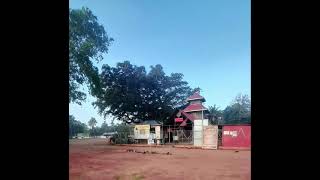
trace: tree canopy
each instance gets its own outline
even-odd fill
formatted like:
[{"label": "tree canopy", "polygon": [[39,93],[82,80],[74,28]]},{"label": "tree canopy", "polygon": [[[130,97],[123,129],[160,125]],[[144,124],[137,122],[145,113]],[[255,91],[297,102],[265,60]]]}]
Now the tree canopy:
[{"label": "tree canopy", "polygon": [[106,132],[110,132],[112,128],[112,126],[109,126],[106,122],[105,120],[101,125],[100,127],[96,127],[97,131],[97,134],[100,135],[101,135]]},{"label": "tree canopy", "polygon": [[144,66],[139,66],[133,65],[127,60],[116,65],[116,67],[111,67],[108,65],[103,65],[100,77],[101,79],[102,93],[93,104],[98,107],[99,113],[105,115],[110,114],[118,119],[128,123],[134,122],[136,120],[156,119],[161,120],[167,120],[176,107],[186,104],[185,99],[191,95],[192,91],[187,82],[183,80],[183,74],[179,73],[173,73],[169,76],[165,74],[161,65],[150,66],[151,70],[147,73]]},{"label": "tree canopy", "polygon": [[248,95],[244,95],[240,94],[239,95],[235,97],[236,98],[232,101],[231,105],[227,106],[223,112],[223,114],[224,120],[226,124],[234,124],[247,123],[251,123],[251,101]]},{"label": "tree canopy", "polygon": [[97,122],[95,118],[92,117],[88,122],[88,124],[91,128],[92,129],[96,126]]},{"label": "tree canopy", "polygon": [[100,82],[99,77],[98,68],[93,65],[92,60],[98,62],[102,60],[102,54],[108,52],[108,48],[113,40],[112,38],[109,38],[103,26],[97,22],[97,17],[93,15],[92,11],[87,8],[83,8],[81,9],[69,9],[69,103],[74,102],[79,104],[86,99],[86,93],[78,89],[83,85],[87,83],[90,92],[93,96],[97,96],[100,92]]},{"label": "tree canopy", "polygon": [[209,111],[208,118],[212,123],[217,124],[218,124],[218,122],[219,118],[223,116],[223,111],[219,109],[220,108],[216,105],[212,106],[209,106],[208,111]]}]

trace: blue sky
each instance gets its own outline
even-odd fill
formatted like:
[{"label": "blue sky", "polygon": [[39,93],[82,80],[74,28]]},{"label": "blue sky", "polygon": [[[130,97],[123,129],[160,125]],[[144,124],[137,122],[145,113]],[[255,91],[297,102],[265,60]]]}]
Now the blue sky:
[{"label": "blue sky", "polygon": [[[99,22],[103,24],[109,36],[115,39],[109,50],[109,53],[104,55],[104,60],[96,65],[100,69],[103,64],[115,66],[117,62],[127,60],[136,65],[144,65],[148,71],[150,65],[161,64],[167,74],[174,72],[184,73],[184,78],[192,88],[198,86],[203,90],[201,94],[207,99],[206,106],[217,104],[223,110],[239,92],[251,95],[251,43],[251,9],[249,0],[157,0],[98,0],[94,1],[84,0],[69,0],[69,6],[74,9],[84,6],[90,8],[97,17]],[[74,104],[69,104],[69,112],[82,122],[86,122],[92,117],[96,117],[99,126],[104,120],[91,105],[93,98],[89,96],[87,102],[81,106]],[[108,116],[107,123],[112,122]]]}]

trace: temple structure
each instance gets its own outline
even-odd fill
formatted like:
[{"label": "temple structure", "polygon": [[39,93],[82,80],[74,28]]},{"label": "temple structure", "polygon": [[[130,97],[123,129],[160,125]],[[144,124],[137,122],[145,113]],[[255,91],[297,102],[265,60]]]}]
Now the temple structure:
[{"label": "temple structure", "polygon": [[186,130],[192,130],[192,125],[194,121],[195,120],[199,119],[203,119],[206,117],[204,117],[208,110],[203,104],[204,101],[205,103],[205,98],[200,95],[200,92],[195,92],[194,94],[187,98],[187,102],[190,104],[187,107],[182,110],[179,110],[179,111],[176,116],[175,121],[176,127],[180,127],[180,129],[182,128]]},{"label": "temple structure", "polygon": [[205,119],[205,115],[208,113],[208,109],[203,105],[203,102],[205,102],[205,98],[200,95],[200,92],[197,91],[192,95],[185,100],[189,103],[181,109],[174,113],[173,122],[173,124],[165,126],[164,134],[165,136],[165,142],[168,143],[172,142],[176,143],[180,143],[193,144],[194,140],[194,128],[200,128],[198,126],[196,127],[194,123],[198,120],[200,120]]}]

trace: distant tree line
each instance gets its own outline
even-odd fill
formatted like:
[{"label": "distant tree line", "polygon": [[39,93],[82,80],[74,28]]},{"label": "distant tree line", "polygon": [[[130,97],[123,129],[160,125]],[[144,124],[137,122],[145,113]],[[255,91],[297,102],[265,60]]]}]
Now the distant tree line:
[{"label": "distant tree line", "polygon": [[87,135],[91,137],[101,136],[105,133],[110,132],[128,132],[130,131],[130,127],[125,125],[125,123],[115,124],[114,125],[112,121],[111,124],[112,125],[108,125],[105,120],[100,126],[95,125],[97,124],[97,123],[96,119],[92,117],[88,122],[87,124],[75,119],[76,118],[72,115],[69,115],[69,138],[75,137],[76,136],[81,133],[85,135]]}]

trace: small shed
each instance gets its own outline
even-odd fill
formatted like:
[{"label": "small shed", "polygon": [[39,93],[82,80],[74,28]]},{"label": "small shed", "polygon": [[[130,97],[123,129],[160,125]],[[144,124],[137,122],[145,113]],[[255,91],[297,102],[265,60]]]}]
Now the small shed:
[{"label": "small shed", "polygon": [[222,144],[221,149],[251,149],[251,125],[249,124],[244,124],[240,125],[223,125],[222,128]]},{"label": "small shed", "polygon": [[136,141],[137,139],[138,143],[151,143],[148,141],[154,142],[155,140],[157,144],[160,144],[160,140],[162,139],[162,135],[163,133],[161,130],[161,126],[162,124],[155,120],[147,120],[135,125],[134,132],[134,136]]}]

